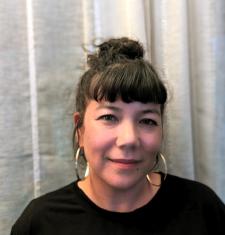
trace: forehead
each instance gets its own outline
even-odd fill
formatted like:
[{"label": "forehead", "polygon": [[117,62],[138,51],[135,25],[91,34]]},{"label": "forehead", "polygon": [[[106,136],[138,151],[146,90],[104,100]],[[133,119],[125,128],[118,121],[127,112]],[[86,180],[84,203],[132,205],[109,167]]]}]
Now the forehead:
[{"label": "forehead", "polygon": [[144,103],[135,101],[133,102],[127,103],[122,101],[122,100],[119,99],[114,102],[105,101],[103,100],[98,102],[94,100],[90,100],[87,106],[86,111],[87,112],[95,112],[103,110],[111,110],[115,112],[120,112],[133,111],[138,112],[151,113],[156,114],[160,116],[161,115],[160,106],[161,108],[160,104],[150,103]]}]

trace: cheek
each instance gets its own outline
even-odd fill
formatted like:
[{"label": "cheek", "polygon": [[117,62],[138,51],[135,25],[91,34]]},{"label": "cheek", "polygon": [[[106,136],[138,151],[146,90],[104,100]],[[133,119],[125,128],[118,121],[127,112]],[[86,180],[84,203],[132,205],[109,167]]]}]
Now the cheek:
[{"label": "cheek", "polygon": [[90,156],[103,155],[110,145],[111,141],[110,135],[105,131],[99,130],[95,125],[91,125],[85,132],[84,130],[82,138],[83,145],[87,159]]},{"label": "cheek", "polygon": [[148,135],[143,138],[143,144],[145,147],[145,149],[147,149],[152,152],[155,153],[157,153],[161,147],[162,141],[162,132],[160,131],[158,132],[153,135]]}]

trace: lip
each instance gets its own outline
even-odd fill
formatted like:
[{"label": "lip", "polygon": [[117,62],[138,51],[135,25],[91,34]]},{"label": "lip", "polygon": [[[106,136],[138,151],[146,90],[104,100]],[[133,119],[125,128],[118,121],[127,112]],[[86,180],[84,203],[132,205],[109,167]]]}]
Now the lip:
[{"label": "lip", "polygon": [[137,163],[138,165],[141,161],[140,160],[130,159],[109,159],[110,162],[114,164],[118,167],[123,168],[132,168],[137,166]]},{"label": "lip", "polygon": [[139,160],[131,159],[108,159],[111,161],[116,163],[127,164],[136,164],[140,162]]}]

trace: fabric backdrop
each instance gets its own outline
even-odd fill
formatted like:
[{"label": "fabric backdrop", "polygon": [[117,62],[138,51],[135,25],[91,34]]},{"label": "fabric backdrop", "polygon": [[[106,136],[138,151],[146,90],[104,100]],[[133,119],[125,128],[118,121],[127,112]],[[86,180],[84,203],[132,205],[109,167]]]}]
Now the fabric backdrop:
[{"label": "fabric backdrop", "polygon": [[170,173],[203,182],[213,188],[225,202],[225,161],[224,157],[225,145],[225,0],[219,0],[59,0],[0,0],[0,147],[0,234],[4,235],[8,234],[13,223],[31,199],[68,183],[75,179],[71,136],[72,137],[75,88],[76,83],[85,68],[85,51],[94,49],[91,43],[111,37],[127,36],[141,41],[147,49],[146,56],[156,67],[169,90],[169,99],[166,114],[163,150],[167,160]]}]

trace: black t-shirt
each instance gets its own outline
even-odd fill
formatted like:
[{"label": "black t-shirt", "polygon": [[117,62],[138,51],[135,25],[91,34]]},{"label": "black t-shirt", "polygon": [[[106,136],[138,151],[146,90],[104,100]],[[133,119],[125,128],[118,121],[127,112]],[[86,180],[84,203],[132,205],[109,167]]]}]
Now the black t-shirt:
[{"label": "black t-shirt", "polygon": [[85,235],[89,234],[94,235],[157,235],[179,235],[204,235],[208,234],[213,235],[225,235],[225,206],[212,190],[202,184],[189,180],[170,175],[169,174],[157,193],[151,201],[144,206],[132,212],[125,213],[111,212],[100,208],[91,201],[89,199],[77,185],[76,181],[63,188],[45,195],[33,200],[28,206],[12,228],[11,235]]}]

